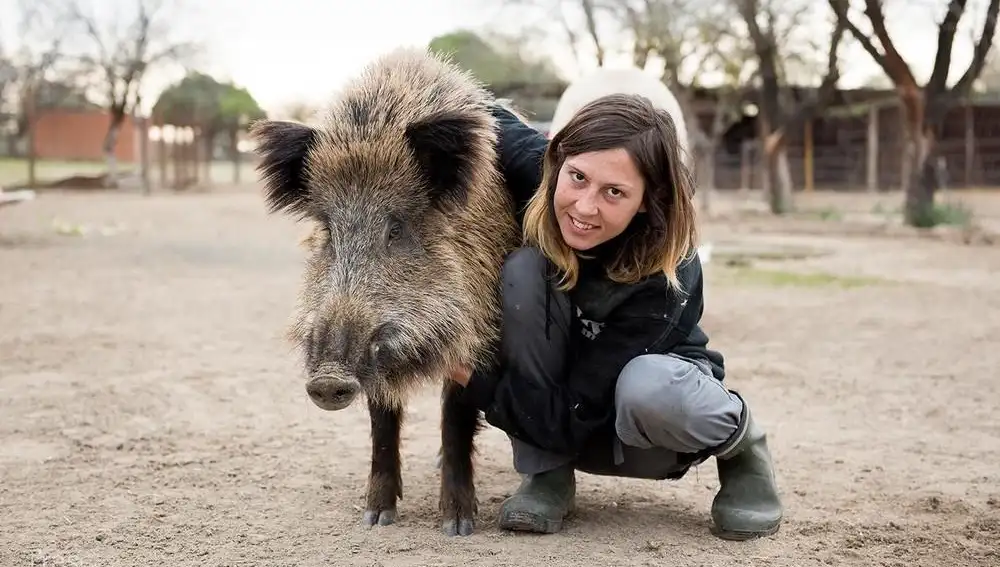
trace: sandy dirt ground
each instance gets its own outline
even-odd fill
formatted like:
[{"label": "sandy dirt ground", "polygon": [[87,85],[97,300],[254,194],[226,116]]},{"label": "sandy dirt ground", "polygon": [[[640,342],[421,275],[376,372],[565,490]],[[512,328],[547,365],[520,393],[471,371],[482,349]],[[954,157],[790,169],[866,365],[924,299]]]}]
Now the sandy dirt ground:
[{"label": "sandy dirt ground", "polygon": [[[256,190],[158,196],[46,193],[34,202],[0,210],[0,566],[95,566],[387,566],[781,565],[1000,566],[1000,349],[1000,248],[924,238],[855,234],[841,238],[836,222],[800,219],[793,234],[775,220],[721,215],[703,227],[715,247],[709,266],[705,327],[727,358],[728,383],[747,398],[769,434],[787,517],[778,535],[753,542],[724,542],[709,535],[709,507],[719,483],[711,460],[677,482],[655,482],[579,475],[579,511],[556,536],[511,535],[497,530],[497,506],[518,485],[505,436],[491,428],[480,436],[477,466],[480,514],[475,535],[448,539],[440,533],[437,506],[438,391],[429,389],[412,402],[404,428],[404,494],[398,524],[369,530],[359,526],[369,457],[368,419],[360,405],[338,413],[324,413],[307,400],[293,353],[281,339],[300,276],[299,228],[281,217],[268,218]],[[750,253],[778,246],[795,247],[804,259],[755,261],[731,257],[735,248]],[[89,225],[93,231],[73,235],[73,224]]]}]

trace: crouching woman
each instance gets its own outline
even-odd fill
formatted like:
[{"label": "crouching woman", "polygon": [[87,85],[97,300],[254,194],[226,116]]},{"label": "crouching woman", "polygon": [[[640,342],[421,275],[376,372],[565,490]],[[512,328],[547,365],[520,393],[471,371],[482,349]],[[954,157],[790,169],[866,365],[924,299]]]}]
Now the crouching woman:
[{"label": "crouching woman", "polygon": [[723,385],[724,367],[722,354],[707,347],[708,338],[699,324],[703,310],[702,271],[696,248],[696,226],[692,179],[683,161],[671,116],[637,95],[609,95],[587,105],[550,141],[501,108],[495,111],[502,126],[500,156],[509,190],[528,202],[522,221],[525,245],[507,257],[503,270],[503,325],[499,369],[489,373],[458,369],[451,376],[485,413],[487,421],[511,437],[515,469],[524,476],[519,489],[501,505],[499,523],[502,529],[549,533],[558,531],[575,504],[575,472],[649,479],[680,479],[690,468],[715,456],[721,486],[712,504],[713,534],[726,539],[747,539],[776,533],[783,517],[764,431],[754,420],[745,399]]}]

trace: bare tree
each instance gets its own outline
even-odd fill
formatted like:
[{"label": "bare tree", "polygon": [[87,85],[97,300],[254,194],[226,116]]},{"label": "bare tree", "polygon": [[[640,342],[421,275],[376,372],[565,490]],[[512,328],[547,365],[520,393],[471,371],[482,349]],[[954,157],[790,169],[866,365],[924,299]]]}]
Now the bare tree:
[{"label": "bare tree", "polygon": [[[838,79],[837,51],[844,29],[835,29],[830,41],[817,40],[815,31],[802,33],[815,11],[809,2],[782,2],[780,11],[770,3],[738,1],[714,4],[687,0],[618,0],[635,35],[635,64],[642,67],[651,53],[663,60],[663,79],[678,96],[689,123],[699,166],[699,179],[705,188],[714,185],[714,157],[721,137],[732,122],[742,116],[742,104],[754,82],[760,83],[761,115],[764,128],[761,136],[770,174],[768,192],[771,210],[779,214],[791,209],[792,184],[785,150],[785,133],[799,127],[829,100]],[[694,113],[691,94],[703,73],[712,73],[721,78],[714,86],[715,104],[711,125],[706,129],[702,127]],[[820,84],[811,97],[797,104],[788,102],[785,87],[793,82],[801,85],[819,80]]]},{"label": "bare tree", "polygon": [[[825,73],[818,88],[805,100],[794,104],[784,95],[781,60],[778,25],[779,15],[771,1],[749,0],[733,0],[746,26],[758,63],[759,97],[760,101],[758,118],[759,132],[768,173],[770,209],[777,214],[788,212],[792,206],[793,187],[786,150],[786,133],[799,128],[829,102],[839,78],[838,51],[845,29],[843,21],[838,19],[830,39]],[[815,8],[812,4],[803,3],[797,11],[785,12],[785,16],[791,16],[788,21],[795,22],[803,14]],[[789,4],[784,2],[782,8],[788,10]]]},{"label": "bare tree", "polygon": [[[752,82],[757,76],[758,71],[752,50],[745,38],[725,31],[733,29],[717,20],[705,20],[710,25],[714,25],[715,31],[707,34],[710,66],[720,75],[720,79],[711,89],[714,95],[714,105],[711,122],[707,130],[703,132],[699,128],[695,146],[697,153],[698,177],[700,189],[704,189],[702,196],[702,208],[705,213],[710,213],[710,204],[715,188],[716,156],[723,137],[727,130],[744,116],[743,104],[752,88]],[[693,89],[702,85],[696,75],[689,86]]]},{"label": "bare tree", "polygon": [[113,186],[117,184],[116,148],[120,129],[126,115],[131,114],[140,103],[142,82],[149,72],[157,67],[181,61],[195,53],[197,48],[193,42],[175,39],[177,19],[171,18],[165,10],[163,0],[135,0],[137,8],[132,20],[125,25],[117,25],[104,21],[82,6],[78,0],[69,0],[66,13],[84,34],[80,44],[79,62],[101,86],[106,106],[110,113],[109,127],[102,148],[108,164],[108,182]]},{"label": "bare tree", "polygon": [[36,184],[36,156],[34,138],[34,128],[39,110],[58,105],[62,101],[52,96],[53,74],[62,60],[65,22],[57,18],[54,8],[55,4],[50,0],[19,0],[17,7],[21,45],[7,60],[5,76],[7,81],[0,89],[0,95],[12,98],[14,133],[11,144],[27,138],[26,154],[28,165],[28,187]]},{"label": "bare tree", "polygon": [[595,4],[594,0],[579,0],[580,5],[585,17],[588,34],[593,42],[596,53],[596,57],[598,66],[603,66],[605,59],[605,49],[600,39],[597,27],[597,16]]},{"label": "bare tree", "polygon": [[[583,63],[584,51],[590,51],[597,66],[603,66],[611,55],[618,51],[616,42],[613,37],[609,42],[607,31],[608,24],[614,21],[607,16],[624,0],[486,0],[510,9],[516,16],[511,23],[520,28],[530,27],[547,29],[549,33],[554,33],[564,36],[575,61],[579,64]],[[509,26],[505,26],[505,32],[509,34],[510,30]]]},{"label": "bare tree", "polygon": [[0,43],[0,115],[5,121],[9,119],[9,115],[4,112],[5,107],[4,103],[8,100],[10,92],[15,88],[18,77],[18,69],[14,58],[8,55],[4,46]]},{"label": "bare tree", "polygon": [[950,0],[946,11],[938,26],[937,49],[932,73],[924,86],[919,85],[909,65],[897,49],[886,27],[884,4],[883,0],[864,0],[864,15],[870,25],[872,33],[865,33],[853,21],[848,0],[828,0],[841,25],[845,26],[892,81],[899,95],[904,117],[907,142],[904,154],[904,169],[902,181],[905,192],[904,221],[911,225],[922,225],[930,222],[938,180],[934,163],[934,144],[941,131],[946,114],[958,101],[967,96],[983,70],[992,45],[1000,6],[1000,0],[990,0],[980,34],[968,67],[957,81],[949,87],[946,82],[951,71],[953,45],[959,22],[966,11],[967,0]]}]

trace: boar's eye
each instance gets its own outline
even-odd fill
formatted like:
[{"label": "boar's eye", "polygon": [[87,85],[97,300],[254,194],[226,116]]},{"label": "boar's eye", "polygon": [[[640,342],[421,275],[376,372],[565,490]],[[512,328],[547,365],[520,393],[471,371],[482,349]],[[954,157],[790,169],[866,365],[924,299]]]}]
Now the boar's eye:
[{"label": "boar's eye", "polygon": [[402,226],[400,222],[396,220],[392,220],[389,225],[387,237],[388,241],[390,244],[398,240],[402,235]]},{"label": "boar's eye", "polygon": [[384,232],[384,246],[388,252],[396,254],[408,254],[419,253],[420,248],[409,226],[402,220],[398,217],[393,216],[389,219]]},{"label": "boar's eye", "polygon": [[389,219],[388,223],[385,230],[385,243],[387,247],[391,247],[402,244],[406,237],[406,230],[402,221],[394,217]]}]

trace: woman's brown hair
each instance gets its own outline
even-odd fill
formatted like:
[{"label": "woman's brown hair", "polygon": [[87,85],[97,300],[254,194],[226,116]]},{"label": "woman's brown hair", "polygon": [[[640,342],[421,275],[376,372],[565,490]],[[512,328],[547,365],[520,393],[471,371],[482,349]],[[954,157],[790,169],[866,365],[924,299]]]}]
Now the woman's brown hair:
[{"label": "woman's brown hair", "polygon": [[636,95],[615,94],[601,97],[584,106],[550,141],[544,157],[542,183],[529,202],[525,213],[523,231],[526,244],[537,246],[556,266],[562,274],[560,289],[571,289],[576,285],[579,269],[577,254],[563,239],[554,213],[553,199],[560,170],[568,157],[589,152],[622,148],[629,154],[643,179],[645,212],[636,214],[625,233],[617,238],[626,238],[607,267],[608,277],[617,282],[634,283],[645,277],[662,272],[672,288],[681,289],[676,273],[678,265],[694,250],[697,236],[695,207],[692,202],[695,181],[682,158],[683,153],[674,121],[667,111],[655,108],[648,98]]}]

